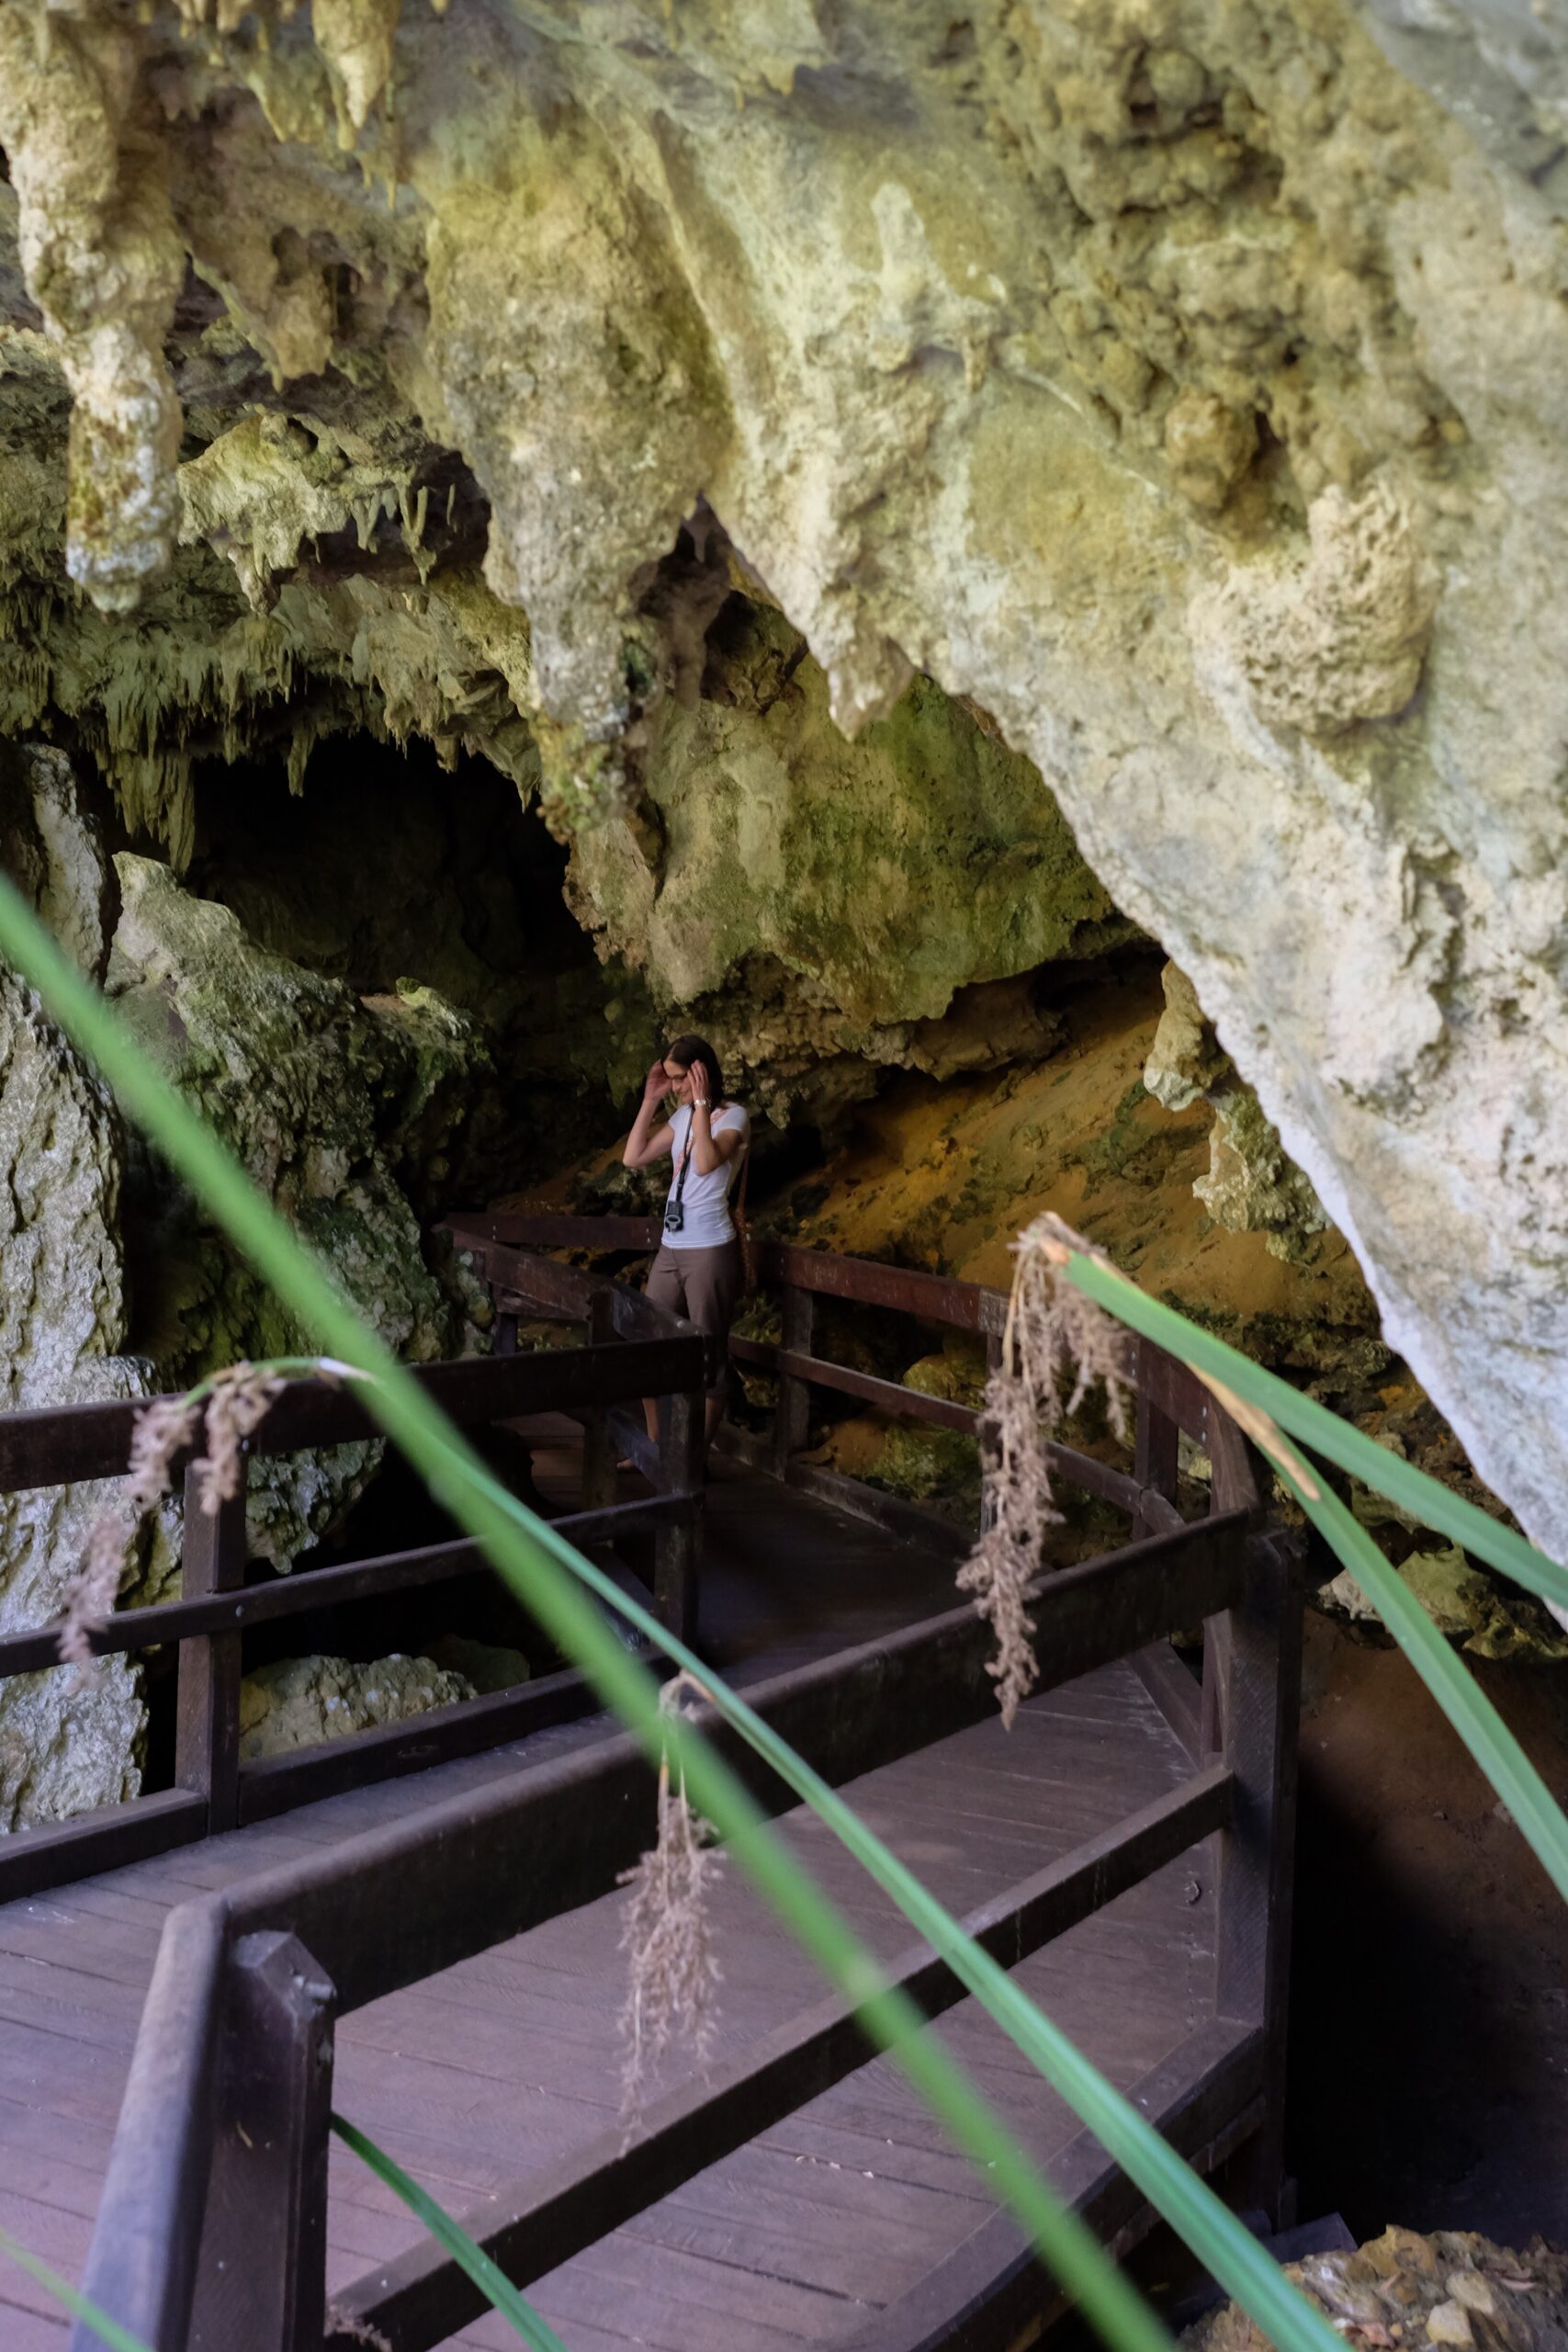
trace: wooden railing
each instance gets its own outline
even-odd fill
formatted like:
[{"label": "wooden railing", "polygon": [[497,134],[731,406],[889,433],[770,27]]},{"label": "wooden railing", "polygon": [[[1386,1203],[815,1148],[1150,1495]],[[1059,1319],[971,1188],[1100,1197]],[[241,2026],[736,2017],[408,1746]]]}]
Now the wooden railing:
[{"label": "wooden railing", "polygon": [[[159,2352],[243,2341],[251,2352],[297,2352],[381,2335],[400,2352],[444,2342],[482,2308],[476,2290],[429,2239],[324,2301],[325,2200],[333,2018],[605,1894],[653,1837],[654,1780],[638,1745],[620,1735],[178,1910],[168,1920],[141,2030],[85,2282],[94,2300]],[[1185,1368],[1148,1348],[1140,1352],[1137,1466],[1119,1487],[1136,1539],[1113,1555],[1041,1577],[1030,1600],[1041,1689],[1053,1689],[1122,1657],[1134,1658],[1190,1756],[1192,1770],[1179,1787],[987,1905],[965,1925],[1010,1966],[1211,1834],[1221,1843],[1213,2013],[1131,2095],[1181,2151],[1205,2168],[1228,2160],[1245,2199],[1272,2210],[1279,2177],[1301,1596],[1289,1554],[1265,1524],[1255,1458],[1236,1428]],[[541,2173],[495,2190],[466,2224],[520,2285],[554,2268],[863,2064],[869,2052],[851,2007],[821,2002],[653,2106],[631,2147],[619,2128]],[[752,1688],[748,1700],[823,1778],[839,1784],[983,1719],[994,1709],[989,1631],[964,1608]],[[1001,2214],[875,2324],[877,2352],[911,2352],[987,2309],[1000,2342],[1042,2298],[1018,2227]],[[864,1296],[976,1329],[993,1329],[987,1294],[807,1252],[773,1258],[796,1294]],[[1140,2227],[1139,2201],[1086,2132],[1056,2170],[1104,2227]],[[459,1234],[518,1311],[570,1270],[541,1275],[517,1264],[526,1236]],[[1184,1524],[1174,1506],[1179,1431],[1205,1448],[1213,1470],[1208,1516]],[[888,1968],[935,2015],[963,1996],[944,1964],[918,1945]],[[772,1811],[789,1804],[788,1792],[710,1717],[713,1737]],[[823,1376],[796,1309],[782,1353],[786,1382]],[[1202,1622],[1207,1630],[1201,1687],[1161,1637]],[[803,1419],[786,1390],[779,1459],[787,1474]]]},{"label": "wooden railing", "polygon": [[[503,1357],[514,1353],[519,1320],[581,1323],[592,1346],[618,1355],[618,1345],[693,1328],[652,1305],[638,1292],[530,1249],[506,1245],[492,1230],[502,1220],[489,1216],[450,1218],[444,1227],[474,1272],[489,1286],[497,1316],[496,1347]],[[691,1385],[669,1395],[629,1380],[615,1386],[615,1401],[586,1410],[568,1396],[555,1399],[556,1408],[581,1422],[584,1430],[582,1491],[584,1503],[606,1503],[615,1491],[615,1456],[631,1461],[658,1491],[700,1492],[705,1461],[703,1373]],[[695,1524],[689,1518],[669,1525],[657,1553],[655,1600],[663,1623],[688,1641],[695,1632],[698,1600]],[[658,1443],[649,1437],[641,1409],[628,1409],[628,1400],[660,1396]]]},{"label": "wooden railing", "polygon": [[[753,1249],[760,1285],[779,1299],[783,1335],[777,1344],[730,1334],[731,1358],[775,1373],[780,1391],[773,1431],[766,1437],[728,1427],[720,1435],[721,1449],[817,1498],[899,1535],[962,1552],[970,1540],[931,1512],[853,1477],[801,1459],[808,1436],[812,1388],[852,1396],[888,1417],[931,1424],[976,1437],[984,1450],[988,1435],[983,1411],[840,1363],[812,1351],[817,1301],[826,1297],[982,1336],[989,1369],[998,1363],[1009,1303],[1005,1292],[876,1261],[759,1238]],[[564,1249],[612,1254],[645,1252],[656,1248],[660,1228],[654,1217],[490,1213],[451,1218],[446,1228],[503,1309],[512,1283],[538,1283],[539,1251]],[[1048,1446],[1054,1476],[1122,1510],[1137,1532],[1171,1523],[1176,1487],[1178,1429],[1159,1398],[1176,1368],[1156,1350],[1146,1350],[1137,1358],[1137,1435],[1134,1467],[1123,1471],[1063,1443]]]},{"label": "wooden railing", "polygon": [[[99,1656],[178,1644],[174,1786],[0,1839],[0,1902],[141,1859],[344,1790],[465,1754],[586,1712],[596,1702],[575,1668],[281,1756],[240,1760],[241,1640],[247,1629],[443,1583],[485,1567],[481,1546],[453,1541],[247,1584],[244,1488],[212,1519],[200,1512],[186,1461],[182,1597],[116,1612],[91,1640]],[[558,1523],[581,1547],[652,1532],[657,1602],[671,1627],[689,1628],[694,1605],[694,1534],[702,1499],[702,1340],[689,1326],[615,1284],[537,1259],[539,1295],[527,1311],[587,1323],[588,1344],[517,1355],[514,1316],[502,1319],[498,1355],[420,1368],[417,1378],[458,1427],[472,1430],[549,1410],[576,1415],[587,1427],[580,1508]],[[113,1476],[125,1471],[137,1404],[112,1402],[0,1416],[0,1494]],[[354,1390],[299,1380],[281,1393],[252,1442],[254,1455],[273,1456],[367,1438],[376,1426]],[[667,1442],[655,1455],[638,1421],[622,1441],[637,1446],[654,1491],[639,1500],[616,1505],[606,1424],[644,1395],[661,1398]],[[58,1624],[0,1634],[0,1679],[58,1665]],[[623,1343],[602,1344],[613,1326]]]}]

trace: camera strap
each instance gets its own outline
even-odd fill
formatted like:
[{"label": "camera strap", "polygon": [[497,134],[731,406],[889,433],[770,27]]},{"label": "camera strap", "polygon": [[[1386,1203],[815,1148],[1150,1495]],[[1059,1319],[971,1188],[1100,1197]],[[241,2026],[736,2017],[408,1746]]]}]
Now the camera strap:
[{"label": "camera strap", "polygon": [[[750,1156],[749,1140],[743,1141],[736,1157],[739,1163],[738,1168],[732,1167],[727,1180],[726,1193],[748,1264],[748,1288],[753,1286],[750,1275],[750,1243],[745,1219],[746,1183]],[[667,1229],[671,1211],[678,1220],[674,1229],[679,1230],[685,1181],[694,1142],[694,1116],[689,1115],[684,1148],[679,1162],[674,1186],[669,1196],[665,1214]]]},{"label": "camera strap", "polygon": [[678,1167],[675,1184],[669,1199],[669,1207],[680,1211],[682,1204],[688,1166],[692,1156],[694,1121],[689,1118],[684,1148]]}]

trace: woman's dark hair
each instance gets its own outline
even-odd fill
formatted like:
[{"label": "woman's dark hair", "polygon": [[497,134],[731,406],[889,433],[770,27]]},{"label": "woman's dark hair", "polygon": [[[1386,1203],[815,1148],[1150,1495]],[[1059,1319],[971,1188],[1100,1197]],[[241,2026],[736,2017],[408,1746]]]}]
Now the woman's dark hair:
[{"label": "woman's dark hair", "polygon": [[710,1100],[716,1107],[727,1102],[722,1071],[716,1051],[708,1041],[698,1035],[688,1034],[673,1038],[665,1048],[664,1060],[688,1071],[695,1063],[702,1063],[707,1077]]}]

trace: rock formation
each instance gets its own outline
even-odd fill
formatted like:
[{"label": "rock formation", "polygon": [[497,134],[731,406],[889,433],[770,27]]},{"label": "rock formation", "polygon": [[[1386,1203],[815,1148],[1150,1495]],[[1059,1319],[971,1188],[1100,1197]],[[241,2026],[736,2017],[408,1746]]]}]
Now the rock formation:
[{"label": "rock formation", "polygon": [[874,1090],[879,1069],[903,1064],[942,1075],[1041,1055],[1052,1032],[1020,978],[1048,962],[1088,958],[1136,934],[1088,868],[1038,772],[984,731],[970,714],[924,678],[910,684],[887,714],[848,741],[830,718],[827,675],[778,613],[735,594],[727,597],[705,640],[700,691],[663,699],[647,726],[637,806],[575,834],[568,892],[586,924],[646,981],[659,1008],[705,1030],[743,1068],[766,1109],[815,1111]]},{"label": "rock formation", "polygon": [[[163,865],[125,854],[116,861],[124,900],[108,967],[107,990],[130,1028],[186,1096],[199,1104],[256,1183],[333,1265],[336,1277],[388,1343],[415,1362],[457,1351],[462,1319],[425,1263],[418,1221],[401,1187],[395,1156],[421,1144],[434,1153],[460,1117],[482,1053],[466,1019],[427,989],[361,1003],[344,988],[253,945],[230,910],[188,895]],[[218,1363],[308,1351],[304,1336],[187,1196],[153,1169],[145,1180],[155,1320],[142,1337],[165,1385],[182,1385]],[[286,1456],[254,1481],[247,1519],[252,1549],[283,1568],[344,1509],[380,1456],[378,1440]]]},{"label": "rock formation", "polygon": [[436,1707],[457,1703],[476,1696],[476,1685],[462,1673],[445,1669],[428,1658],[394,1655],[359,1665],[341,1657],[316,1656],[282,1661],[246,1677],[241,1686],[240,1753],[243,1760],[256,1759],[406,1720]]},{"label": "rock formation", "polygon": [[[1538,2241],[1522,2254],[1472,2232],[1437,2231],[1427,2236],[1409,2228],[1392,2227],[1354,2252],[1316,2255],[1285,2266],[1285,2274],[1348,2341],[1364,2346],[1448,2346],[1458,2352],[1478,2352],[1481,2346],[1505,2346],[1512,2352],[1558,2352],[1568,2344],[1568,2257]],[[1187,2330],[1181,2340],[1190,2352],[1260,2352],[1266,2341],[1235,2304],[1224,2304]]]},{"label": "rock formation", "polygon": [[[1562,12],[1276,0],[1243,7],[839,7],[468,0],[461,9],[152,6],[143,18],[85,0],[0,18],[0,137],[9,160],[18,261],[7,278],[0,728],[68,728],[113,776],[128,815],[188,850],[188,768],[197,751],[286,741],[298,774],[322,732],[354,727],[484,752],[579,837],[579,902],[611,929],[643,888],[619,827],[659,877],[662,745],[686,726],[706,633],[737,580],[806,637],[841,729],[893,724],[914,672],[966,698],[1043,779],[1104,890],[1188,972],[1222,1042],[1374,1285],[1384,1322],[1495,1485],[1550,1550],[1568,1552],[1568,1408],[1560,1315],[1568,1250],[1562,573],[1568,547]],[[769,808],[767,763],[715,785],[743,865],[756,839],[781,1020],[817,1005],[841,1051],[843,942],[807,940],[765,877],[793,820]],[[881,826],[873,750],[835,758],[834,820]],[[999,926],[952,985],[1005,970]],[[881,889],[856,843],[868,888],[843,921],[875,926]]]},{"label": "rock formation", "polygon": [[1192,1187],[1217,1222],[1235,1231],[1264,1231],[1271,1252],[1285,1259],[1305,1256],[1329,1223],[1308,1180],[1287,1158],[1254,1092],[1242,1080],[1202,1012],[1190,981],[1175,965],[1167,964],[1161,976],[1166,1004],[1144,1073],[1148,1091],[1175,1113],[1203,1098],[1214,1108],[1208,1171]]},{"label": "rock formation", "polygon": [[[151,1366],[127,1354],[126,1272],[119,1214],[125,1137],[107,1091],[46,1021],[33,995],[11,973],[0,971],[0,1390],[6,1410],[150,1394]],[[118,1657],[106,1662],[83,1688],[71,1668],[0,1682],[0,1832],[139,1792],[138,1751],[146,1723],[139,1670]],[[12,879],[33,899],[85,968],[100,977],[107,958],[111,876],[97,827],[81,802],[69,764],[58,753],[36,752],[0,759],[0,854]],[[104,1494],[91,1483],[0,1498],[0,1632],[35,1626],[56,1615]]]},{"label": "rock formation", "polygon": [[[426,1255],[416,1208],[489,1061],[472,1021],[429,989],[414,985],[368,999],[255,944],[231,910],[183,889],[166,865],[126,853],[112,860],[68,761],[56,751],[27,751],[0,761],[0,808],[6,867],[182,1091],[202,1107],[264,1190],[330,1257],[337,1277],[391,1344],[416,1360],[456,1351],[464,1338],[464,1297]],[[104,1087],[57,1035],[19,981],[0,972],[0,1285],[6,1408],[137,1396],[184,1385],[222,1362],[302,1351],[303,1337],[185,1193],[124,1130]],[[82,1686],[70,1668],[0,1682],[0,1831],[136,1794],[146,1716],[140,1663],[115,1657]],[[37,1626],[55,1616],[105,1493],[90,1484],[0,1498],[0,1630]],[[247,1532],[254,1551],[285,1570],[344,1513],[379,1460],[379,1443],[367,1441],[256,1464],[251,1482]],[[181,1507],[172,1498],[127,1564],[125,1597],[144,1602],[178,1589]]]}]

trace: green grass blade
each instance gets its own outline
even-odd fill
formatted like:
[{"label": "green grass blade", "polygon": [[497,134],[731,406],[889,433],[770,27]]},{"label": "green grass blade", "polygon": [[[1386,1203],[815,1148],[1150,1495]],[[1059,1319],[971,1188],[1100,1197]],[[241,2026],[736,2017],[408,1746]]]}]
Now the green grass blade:
[{"label": "green grass blade", "polygon": [[363,1369],[374,1381],[364,1400],[442,1503],[526,1601],[539,1622],[657,1760],[666,1745],[685,1773],[691,1794],[789,1930],[835,1986],[859,2006],[863,2021],[1021,2221],[1063,2288],[1118,2352],[1168,2352],[1168,2339],[1151,2312],[1079,2217],[1062,2207],[1028,2158],[904,1995],[883,1988],[877,1962],[766,1824],[737,1776],[686,1726],[661,1714],[652,1678],[625,1651],[580,1584],[581,1560],[568,1574],[534,1525],[487,1499],[483,1467],[450,1423],[365,1324],[308,1248],[263,1197],[232,1157],[130,1036],[8,882],[0,877],[0,951],[38,989],[53,1018],[109,1080],[118,1098],[323,1351]]},{"label": "green grass blade", "polygon": [[1336,1415],[1170,1307],[1149,1297],[1130,1282],[1083,1255],[1073,1255],[1065,1270],[1076,1284],[1117,1318],[1258,1407],[1303,1444],[1513,1579],[1537,1597],[1568,1609],[1568,1572],[1526,1539]]},{"label": "green grass blade", "polygon": [[1310,1497],[1287,1469],[1280,1474],[1382,1618],[1495,1790],[1560,1894],[1568,1902],[1568,1820],[1515,1737],[1432,1620],[1349,1510],[1325,1486]]},{"label": "green grass blade", "polygon": [[149,2352],[148,2346],[75,2289],[0,2227],[0,2248],[76,2319],[92,2327],[107,2352]]},{"label": "green grass blade", "polygon": [[333,2113],[331,2127],[357,2157],[397,2195],[534,2352],[568,2352],[562,2339],[484,2251],[426,2190],[384,2151],[344,2118]]}]

